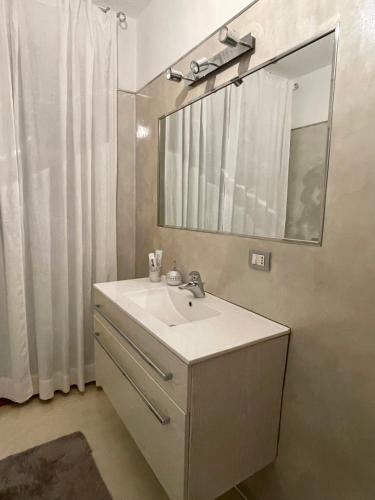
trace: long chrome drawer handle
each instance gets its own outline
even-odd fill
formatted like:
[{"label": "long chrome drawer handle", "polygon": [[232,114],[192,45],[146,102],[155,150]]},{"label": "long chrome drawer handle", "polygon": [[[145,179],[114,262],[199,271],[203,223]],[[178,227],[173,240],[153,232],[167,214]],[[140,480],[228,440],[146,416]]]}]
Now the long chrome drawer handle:
[{"label": "long chrome drawer handle", "polygon": [[128,336],[128,335],[119,328],[106,314],[101,311],[99,306],[95,304],[95,310],[115,329],[131,346],[149,366],[153,368],[161,379],[165,381],[171,380],[173,376],[172,373],[166,373],[153,362]]},{"label": "long chrome drawer handle", "polygon": [[104,345],[99,338],[101,333],[95,332],[95,338],[100,346],[116,366],[140,397],[143,401],[160,423],[162,425],[166,425],[170,423],[170,417],[162,415],[160,411],[154,406],[143,392],[137,385],[133,380],[121,366],[114,357]]}]

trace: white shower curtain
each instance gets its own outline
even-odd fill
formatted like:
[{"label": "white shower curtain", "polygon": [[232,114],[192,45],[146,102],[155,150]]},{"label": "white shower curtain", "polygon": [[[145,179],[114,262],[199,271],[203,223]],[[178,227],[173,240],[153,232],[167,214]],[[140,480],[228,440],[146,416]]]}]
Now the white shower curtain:
[{"label": "white shower curtain", "polygon": [[292,81],[263,69],[244,79],[239,87],[231,85],[169,116],[165,121],[165,166],[164,189],[165,225],[260,236],[284,238],[287,197],[292,100]]},{"label": "white shower curtain", "polygon": [[42,399],[52,398],[55,390],[67,391],[75,383],[82,391],[86,382],[94,379],[93,358],[93,342],[91,336],[91,283],[116,279],[116,159],[117,58],[116,19],[113,13],[105,15],[89,0],[0,0],[0,288],[0,396],[22,403],[37,391]]}]

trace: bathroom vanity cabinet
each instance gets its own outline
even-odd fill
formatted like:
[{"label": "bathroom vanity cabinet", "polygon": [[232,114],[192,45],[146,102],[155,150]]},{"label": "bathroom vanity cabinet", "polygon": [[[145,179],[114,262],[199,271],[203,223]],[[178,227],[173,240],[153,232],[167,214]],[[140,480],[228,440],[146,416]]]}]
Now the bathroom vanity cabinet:
[{"label": "bathroom vanity cabinet", "polygon": [[[97,385],[102,387],[122,420],[167,493],[172,500],[207,500],[215,498],[273,461],[276,455],[282,394],[288,343],[289,329],[208,294],[204,299],[194,299],[184,292],[170,291],[165,284],[151,284],[146,280],[131,280],[123,282],[96,285],[94,290],[95,300],[94,326],[96,374]],[[132,299],[145,291],[158,300],[165,300],[164,309],[175,307],[182,319],[180,324],[172,326],[153,316],[147,307],[147,299],[141,306]],[[198,304],[197,300],[203,300],[209,309],[218,313],[205,319],[193,320],[183,311],[184,303],[190,312]],[[179,294],[168,303],[170,295]]]}]

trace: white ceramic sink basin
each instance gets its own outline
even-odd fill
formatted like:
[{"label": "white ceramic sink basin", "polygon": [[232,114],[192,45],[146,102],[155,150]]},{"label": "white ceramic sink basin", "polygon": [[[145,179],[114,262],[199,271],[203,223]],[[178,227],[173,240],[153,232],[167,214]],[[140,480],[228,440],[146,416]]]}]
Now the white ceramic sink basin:
[{"label": "white ceramic sink basin", "polygon": [[205,298],[194,298],[190,293],[168,287],[146,290],[128,294],[128,298],[150,314],[170,327],[214,317],[221,314],[205,304]]},{"label": "white ceramic sink basin", "polygon": [[289,328],[267,319],[259,315],[206,292],[206,296],[202,298],[194,298],[190,292],[168,286],[163,279],[160,283],[153,283],[147,278],[105,283],[95,285],[95,289],[103,295],[166,346],[186,363],[190,364],[227,352],[263,341],[278,336],[289,334]]}]

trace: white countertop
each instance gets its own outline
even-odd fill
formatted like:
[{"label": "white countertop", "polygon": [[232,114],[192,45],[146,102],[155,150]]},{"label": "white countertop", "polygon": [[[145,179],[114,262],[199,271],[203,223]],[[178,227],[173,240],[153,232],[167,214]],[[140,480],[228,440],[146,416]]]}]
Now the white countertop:
[{"label": "white countertop", "polygon": [[170,327],[133,301],[129,296],[135,292],[167,287],[165,281],[158,283],[151,283],[148,278],[137,279],[97,284],[93,286],[102,293],[173,352],[187,364],[192,364],[217,355],[268,340],[272,338],[288,334],[290,332],[289,328],[208,293],[204,298],[195,299],[190,292],[177,290],[173,287],[174,291],[186,295],[193,301],[200,301],[221,314],[211,317]]}]

